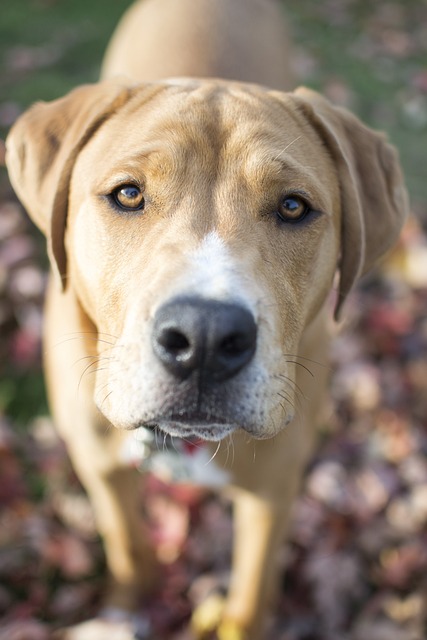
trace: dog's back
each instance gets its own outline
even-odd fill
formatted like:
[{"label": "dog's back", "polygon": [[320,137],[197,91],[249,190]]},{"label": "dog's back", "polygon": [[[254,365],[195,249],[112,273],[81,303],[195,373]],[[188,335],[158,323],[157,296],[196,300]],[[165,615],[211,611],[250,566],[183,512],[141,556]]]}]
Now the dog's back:
[{"label": "dog's back", "polygon": [[128,10],[118,27],[107,51],[102,72],[103,78],[126,76],[138,81],[150,81],[164,78],[184,76],[215,77],[262,84],[271,88],[287,90],[293,89],[288,54],[288,41],[282,7],[278,0],[140,0]]}]

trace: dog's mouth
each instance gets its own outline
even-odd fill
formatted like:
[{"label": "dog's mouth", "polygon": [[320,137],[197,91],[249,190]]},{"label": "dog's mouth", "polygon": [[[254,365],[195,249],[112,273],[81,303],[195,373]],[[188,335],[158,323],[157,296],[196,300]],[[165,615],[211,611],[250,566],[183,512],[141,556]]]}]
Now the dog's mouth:
[{"label": "dog's mouth", "polygon": [[[123,459],[142,471],[152,473],[166,483],[188,483],[212,488],[224,486],[229,480],[229,473],[215,464],[214,459],[219,449],[220,443],[225,434],[223,423],[217,424],[189,426],[182,427],[167,420],[166,422],[158,420],[154,423],[145,423],[134,431],[133,437],[126,439],[123,450]],[[207,440],[219,442],[214,455],[212,455],[212,450],[208,445]],[[163,428],[159,427],[159,422],[163,423]],[[232,430],[232,426],[226,425]]]},{"label": "dog's mouth", "polygon": [[220,441],[232,433],[240,428],[240,426],[227,420],[223,416],[209,415],[201,413],[180,413],[164,416],[160,416],[141,425],[143,428],[161,432],[172,437],[182,438],[188,441],[195,440]]}]

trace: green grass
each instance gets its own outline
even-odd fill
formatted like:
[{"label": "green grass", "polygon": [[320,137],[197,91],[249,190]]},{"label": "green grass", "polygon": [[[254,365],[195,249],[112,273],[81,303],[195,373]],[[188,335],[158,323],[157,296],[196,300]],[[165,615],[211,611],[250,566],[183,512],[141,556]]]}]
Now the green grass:
[{"label": "green grass", "polygon": [[[79,83],[95,81],[98,76],[100,62],[108,39],[119,17],[128,4],[128,0],[89,0],[17,0],[8,3],[7,11],[3,8],[0,23],[0,60],[3,71],[1,75],[2,99],[6,96],[8,101],[16,101],[24,108],[37,99],[49,100],[58,97]],[[35,64],[33,69],[19,70],[10,65],[10,59],[18,57],[21,47],[35,48],[33,58],[40,54],[51,57],[51,62]]]},{"label": "green grass", "polygon": [[[286,0],[285,4],[293,26],[292,37],[316,62],[315,71],[306,79],[309,86],[322,91],[329,79],[336,79],[348,86],[354,98],[354,111],[370,126],[387,132],[391,140],[399,149],[411,198],[427,223],[427,184],[425,169],[427,130],[427,96],[417,98],[420,112],[419,119],[409,116],[407,110],[416,93],[413,83],[416,75],[427,70],[427,45],[424,26],[427,20],[427,4],[421,0],[401,0],[394,3],[387,3],[380,0],[361,0],[341,3],[346,15],[337,25],[333,15],[339,6],[339,2],[319,2],[315,0]],[[384,38],[388,43],[396,33],[408,39],[408,52],[395,55],[383,52],[370,54],[368,47],[374,45],[376,39]],[[400,18],[386,17],[390,11]]]},{"label": "green grass", "polygon": [[48,413],[44,383],[41,375],[39,371],[22,372],[9,371],[9,375],[0,379],[0,411],[12,417],[17,424],[23,426],[36,416],[43,415]]}]

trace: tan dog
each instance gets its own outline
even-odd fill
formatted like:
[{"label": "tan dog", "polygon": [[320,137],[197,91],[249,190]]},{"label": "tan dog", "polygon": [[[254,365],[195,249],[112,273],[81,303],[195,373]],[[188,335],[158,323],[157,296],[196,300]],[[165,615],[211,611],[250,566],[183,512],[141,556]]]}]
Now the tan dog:
[{"label": "tan dog", "polygon": [[[47,238],[54,276],[49,287],[46,316],[46,370],[52,411],[77,471],[92,499],[112,578],[111,603],[132,609],[138,589],[151,589],[156,582],[153,555],[139,530],[133,472],[119,460],[124,430],[155,426],[172,435],[225,441],[215,457],[228,471],[235,501],[236,532],[232,576],[228,597],[218,620],[211,623],[196,615],[195,626],[199,637],[215,626],[220,640],[261,640],[264,613],[275,582],[274,555],[285,533],[291,504],[314,443],[327,381],[326,368],[311,365],[314,378],[306,371],[307,361],[327,363],[327,301],[337,268],[340,274],[336,313],[355,282],[395,241],[408,209],[396,153],[380,135],[364,127],[356,118],[307,89],[287,93],[286,42],[279,5],[270,0],[146,0],[135,5],[120,24],[106,57],[103,74],[109,81],[79,88],[54,103],[36,105],[16,123],[7,141],[7,163],[16,192]],[[77,362],[94,363],[95,375],[83,375]],[[226,78],[236,80],[184,79],[180,76]],[[131,80],[111,80],[116,75],[129,76]]]}]

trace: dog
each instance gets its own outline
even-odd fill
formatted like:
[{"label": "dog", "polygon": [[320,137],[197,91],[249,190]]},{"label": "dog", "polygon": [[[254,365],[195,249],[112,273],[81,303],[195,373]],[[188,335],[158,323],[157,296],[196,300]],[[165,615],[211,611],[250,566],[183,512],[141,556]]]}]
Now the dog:
[{"label": "dog", "polygon": [[[134,471],[124,466],[120,456],[125,435],[137,429],[159,430],[174,437],[206,439],[217,451],[215,462],[225,470],[234,504],[235,537],[229,593],[212,621],[197,610],[192,623],[197,638],[216,633],[219,640],[261,640],[267,611],[277,585],[275,554],[286,534],[291,506],[315,443],[328,383],[327,364],[331,317],[331,292],[336,288],[334,313],[336,320],[353,285],[396,241],[409,206],[396,151],[384,137],[312,90],[290,86],[288,38],[279,2],[265,0],[140,0],[125,14],[106,52],[100,83],[80,87],[55,102],[37,104],[17,120],[7,139],[7,163],[14,190],[47,239],[52,273],[47,293],[45,332],[45,369],[51,410],[77,472],[93,504],[111,578],[108,603],[131,612],[139,594],[149,592],[157,584],[157,564],[148,542],[140,533]],[[92,366],[93,375],[81,375],[78,362]]]}]

